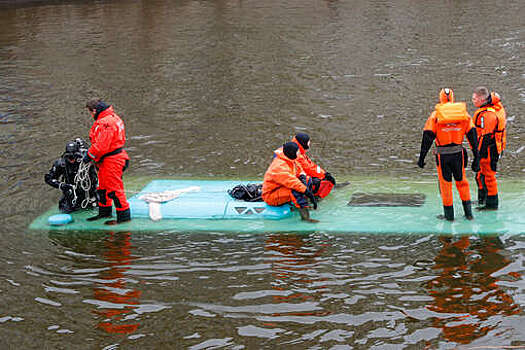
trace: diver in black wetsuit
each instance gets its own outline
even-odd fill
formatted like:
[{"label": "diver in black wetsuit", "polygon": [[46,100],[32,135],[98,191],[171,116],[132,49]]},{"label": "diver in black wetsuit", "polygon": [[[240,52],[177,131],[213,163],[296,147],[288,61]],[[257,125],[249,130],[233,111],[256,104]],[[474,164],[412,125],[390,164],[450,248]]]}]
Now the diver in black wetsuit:
[{"label": "diver in black wetsuit", "polygon": [[67,143],[65,151],[59,159],[55,160],[51,169],[45,176],[45,182],[51,186],[62,191],[63,195],[59,201],[59,210],[67,214],[80,209],[93,208],[97,206],[96,190],[97,186],[97,174],[94,166],[90,163],[86,164],[82,164],[83,155],[87,152],[88,146],[84,140],[78,138],[73,141]]}]

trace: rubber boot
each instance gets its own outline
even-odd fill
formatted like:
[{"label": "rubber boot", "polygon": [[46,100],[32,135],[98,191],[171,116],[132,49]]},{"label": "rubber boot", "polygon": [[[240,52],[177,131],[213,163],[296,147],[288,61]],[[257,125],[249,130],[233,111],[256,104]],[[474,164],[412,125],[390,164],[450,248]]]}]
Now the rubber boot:
[{"label": "rubber boot", "polygon": [[468,201],[464,201],[462,202],[465,215],[465,218],[468,220],[473,220],[472,209],[471,201],[470,200]]},{"label": "rubber boot", "polygon": [[498,194],[491,196],[487,196],[486,201],[486,205],[482,207],[476,208],[479,210],[497,210],[499,205],[499,203]]},{"label": "rubber boot", "polygon": [[130,211],[129,207],[128,209],[120,211],[116,211],[117,216],[117,220],[109,220],[104,223],[107,225],[112,225],[119,224],[125,222],[127,222],[131,220]]},{"label": "rubber boot", "polygon": [[478,189],[478,203],[477,201],[478,207],[484,206],[486,203],[487,195],[487,191],[483,189]]},{"label": "rubber boot", "polygon": [[310,218],[310,214],[308,209],[306,208],[298,208],[298,210],[300,214],[302,220],[305,221],[313,223],[316,223],[320,221],[313,219]]},{"label": "rubber boot", "polygon": [[99,206],[99,213],[95,216],[90,217],[85,220],[90,221],[94,221],[103,218],[108,218],[112,216],[112,206],[102,207]]},{"label": "rubber boot", "polygon": [[444,215],[438,215],[437,217],[440,219],[445,219],[449,221],[453,221],[454,219],[454,211],[453,206],[443,206],[444,211]]}]

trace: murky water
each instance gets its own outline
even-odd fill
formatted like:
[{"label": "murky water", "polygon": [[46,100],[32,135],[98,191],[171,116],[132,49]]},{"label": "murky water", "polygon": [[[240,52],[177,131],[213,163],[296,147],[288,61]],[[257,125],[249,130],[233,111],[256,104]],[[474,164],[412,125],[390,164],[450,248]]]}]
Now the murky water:
[{"label": "murky water", "polygon": [[249,235],[178,233],[33,233],[25,227],[58,199],[58,194],[43,183],[43,176],[70,138],[86,135],[91,122],[83,107],[87,100],[97,95],[112,103],[125,120],[132,165],[127,176],[252,178],[262,176],[273,150],[297,131],[307,131],[313,138],[312,156],[339,178],[377,173],[394,177],[435,177],[430,160],[424,172],[416,167],[422,128],[442,86],[454,87],[458,99],[469,102],[473,86],[486,85],[502,94],[509,116],[508,150],[501,164],[500,179],[522,177],[525,170],[523,151],[525,84],[523,5],[520,1],[485,2],[473,1],[224,1],[111,0],[94,2],[72,1],[0,2],[0,190],[2,194],[0,262],[4,268],[0,278],[0,342],[10,348],[91,348],[96,349],[221,348],[232,349],[283,348],[340,349],[443,348],[510,345],[525,346],[525,300],[524,267],[525,238],[511,234],[497,237],[382,236],[309,234],[278,234]]}]

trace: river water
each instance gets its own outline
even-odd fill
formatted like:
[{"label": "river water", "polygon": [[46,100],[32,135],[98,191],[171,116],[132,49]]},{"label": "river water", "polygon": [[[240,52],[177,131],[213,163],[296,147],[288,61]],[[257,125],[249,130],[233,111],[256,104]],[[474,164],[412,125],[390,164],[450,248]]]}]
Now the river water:
[{"label": "river water", "polygon": [[312,156],[339,179],[376,174],[397,178],[435,179],[435,171],[429,154],[424,171],[416,167],[423,124],[434,106],[440,87],[454,87],[457,99],[470,103],[473,86],[485,85],[501,94],[508,113],[508,148],[500,166],[500,181],[524,177],[523,111],[525,106],[524,7],[520,0],[494,2],[382,0],[362,1],[241,1],[130,0],[112,1],[0,1],[0,6],[0,189],[4,203],[1,207],[0,344],[9,349],[150,349],[171,348],[208,349],[395,349],[474,348],[484,346],[525,346],[525,238],[519,235],[445,237],[430,235],[283,234],[249,234],[170,232],[57,233],[28,231],[29,223],[58,200],[58,194],[43,183],[43,176],[71,138],[86,137],[91,122],[83,107],[88,99],[100,97],[114,105],[125,121],[132,165],[126,176],[225,178],[234,179],[262,177],[274,149],[300,130],[312,136]]}]

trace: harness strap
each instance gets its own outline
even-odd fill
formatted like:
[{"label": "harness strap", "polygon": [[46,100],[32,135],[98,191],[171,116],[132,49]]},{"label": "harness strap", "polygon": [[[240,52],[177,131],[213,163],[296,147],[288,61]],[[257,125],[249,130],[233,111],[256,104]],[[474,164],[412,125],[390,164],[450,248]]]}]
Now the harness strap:
[{"label": "harness strap", "polygon": [[453,154],[458,153],[463,151],[463,146],[461,145],[454,145],[450,146],[438,146],[437,149],[437,153],[440,154]]},{"label": "harness strap", "polygon": [[106,157],[115,155],[120,153],[124,150],[123,149],[121,146],[120,148],[118,148],[101,156],[98,162],[99,163],[101,163],[104,159]]}]

